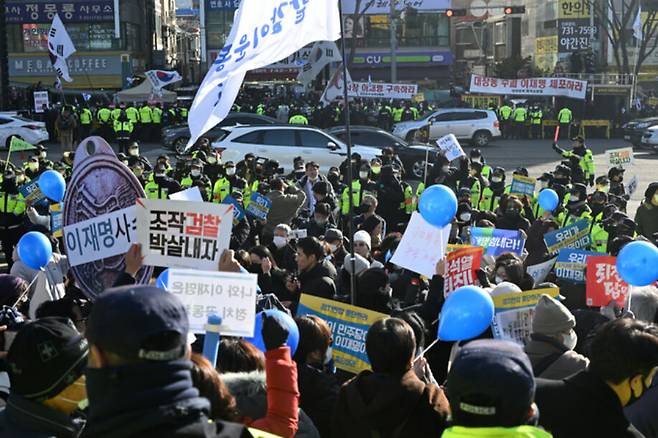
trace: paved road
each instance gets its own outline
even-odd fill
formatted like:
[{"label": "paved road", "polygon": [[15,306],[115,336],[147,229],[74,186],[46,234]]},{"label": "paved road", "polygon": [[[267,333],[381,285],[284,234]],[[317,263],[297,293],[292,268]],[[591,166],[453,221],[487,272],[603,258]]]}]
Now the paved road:
[{"label": "paved road", "polygon": [[[500,140],[481,150],[490,166],[502,166],[510,172],[520,166],[528,168],[530,175],[536,177],[544,172],[553,170],[560,160],[560,156],[551,149],[551,140]],[[626,179],[630,180],[631,175],[637,174],[640,179],[639,188],[629,201],[628,212],[632,216],[637,208],[648,184],[654,181],[658,181],[658,154],[652,154],[646,150],[636,149],[634,169],[626,171]],[[587,143],[595,155],[596,175],[606,174],[608,169],[605,159],[605,150],[629,146],[631,145],[623,140],[616,140],[593,139]],[[175,154],[169,150],[165,150],[160,144],[143,144],[141,148],[143,153],[153,162],[159,154],[167,153],[173,160]],[[49,148],[49,158],[55,160],[61,157],[60,149],[58,144],[51,144]],[[570,148],[569,142],[562,142],[560,146],[566,149]],[[1,151],[0,156],[3,160],[6,156],[6,151]],[[19,157],[12,156],[12,161],[17,162]],[[471,148],[465,148],[467,153]]]}]

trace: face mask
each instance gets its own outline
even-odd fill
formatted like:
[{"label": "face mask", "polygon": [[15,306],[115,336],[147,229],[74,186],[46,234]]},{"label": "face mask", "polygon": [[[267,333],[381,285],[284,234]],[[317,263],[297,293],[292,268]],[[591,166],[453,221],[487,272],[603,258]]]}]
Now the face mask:
[{"label": "face mask", "polygon": [[194,169],[192,170],[191,171],[191,176],[194,177],[199,177],[201,174],[200,170]]},{"label": "face mask", "polygon": [[365,179],[367,178],[369,173],[366,171],[360,171],[359,174],[360,179]]},{"label": "face mask", "polygon": [[497,275],[496,275],[494,279],[494,283],[497,284],[499,284],[505,281],[504,279]]},{"label": "face mask", "polygon": [[373,174],[380,174],[381,170],[381,166],[372,166],[372,168],[371,169]]},{"label": "face mask", "polygon": [[470,176],[474,176],[477,175],[477,171],[475,170],[470,170],[469,172]]},{"label": "face mask", "polygon": [[331,253],[335,253],[338,248],[337,244],[329,244],[329,246]]},{"label": "face mask", "polygon": [[273,241],[274,245],[279,249],[283,248],[284,247],[287,245],[287,239],[286,237],[278,236],[274,236]]},{"label": "face mask", "polygon": [[235,168],[233,167],[228,167],[230,168],[226,168],[226,174],[227,176],[231,176],[235,175]]},{"label": "face mask", "polygon": [[471,219],[471,215],[470,213],[467,213],[460,215],[460,220],[464,222],[469,222]]},{"label": "face mask", "polygon": [[39,156],[41,159],[45,159],[47,155],[46,152],[41,152],[40,151]]},{"label": "face mask", "polygon": [[139,168],[135,168],[133,171],[133,173],[137,176],[141,176],[143,173],[143,169]]},{"label": "face mask", "polygon": [[207,162],[210,164],[215,164],[217,163],[217,159],[213,156],[209,156],[208,158],[207,156]]},{"label": "face mask", "polygon": [[129,149],[129,155],[133,157],[137,157],[139,155],[138,150],[133,148],[134,149]]},{"label": "face mask", "polygon": [[317,217],[313,220],[319,225],[325,225],[327,223],[327,219],[325,218],[317,218]]},{"label": "face mask", "polygon": [[443,166],[442,169],[443,172],[445,173],[449,172],[450,168],[449,166]]},{"label": "face mask", "polygon": [[576,195],[572,194],[569,199],[569,202],[573,202],[573,203],[581,201],[578,195]]},{"label": "face mask", "polygon": [[574,330],[571,330],[569,334],[567,335],[563,335],[563,344],[567,349],[572,350],[574,349],[576,345],[578,340],[577,335]]},{"label": "face mask", "polygon": [[330,346],[326,349],[324,361],[323,363],[324,365],[328,365],[332,360],[332,347]]},{"label": "face mask", "polygon": [[502,182],[502,178],[498,177],[492,177],[492,182],[494,183],[498,183]]},{"label": "face mask", "polygon": [[22,184],[25,180],[25,176],[18,176],[16,179],[16,180],[18,184]]},{"label": "face mask", "polygon": [[32,171],[37,171],[39,167],[38,163],[31,162],[28,164],[28,168]]},{"label": "face mask", "polygon": [[608,193],[609,189],[609,186],[607,185],[596,185],[596,190],[599,191],[606,193]]}]

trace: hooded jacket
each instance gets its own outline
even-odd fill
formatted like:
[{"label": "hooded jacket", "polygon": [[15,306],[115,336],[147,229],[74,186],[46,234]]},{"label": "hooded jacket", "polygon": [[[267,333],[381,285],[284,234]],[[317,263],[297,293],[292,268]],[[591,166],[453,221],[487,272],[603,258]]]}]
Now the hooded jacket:
[{"label": "hooded jacket", "polygon": [[344,385],[341,389],[334,416],[332,436],[336,438],[369,438],[375,436],[382,438],[401,438],[405,437],[424,438],[434,438],[441,435],[446,426],[446,421],[449,411],[449,404],[442,389],[435,385],[423,383],[411,369],[401,376],[396,376],[365,371]]},{"label": "hooded jacket", "polygon": [[[561,345],[555,340],[547,336],[533,333],[525,347],[525,351],[530,360],[537,377],[553,380],[563,379],[586,369],[589,363],[587,358]],[[540,367],[543,369],[536,369]]]}]

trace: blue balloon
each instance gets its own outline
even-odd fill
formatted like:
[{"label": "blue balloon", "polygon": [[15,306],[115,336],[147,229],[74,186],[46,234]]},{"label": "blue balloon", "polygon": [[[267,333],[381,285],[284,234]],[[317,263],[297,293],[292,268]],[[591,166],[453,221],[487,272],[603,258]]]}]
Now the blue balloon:
[{"label": "blue balloon", "polygon": [[245,340],[251,343],[263,352],[266,352],[266,348],[262,336],[262,317],[263,313],[269,316],[276,317],[287,328],[289,333],[286,344],[291,349],[291,356],[294,355],[299,343],[299,330],[293,318],[285,312],[274,309],[270,309],[257,313],[256,316],[254,335],[252,338],[245,338]]},{"label": "blue balloon", "polygon": [[559,203],[559,197],[557,193],[552,189],[546,188],[541,191],[538,196],[538,202],[541,208],[546,211],[554,211],[557,207]]},{"label": "blue balloon", "polygon": [[38,185],[42,193],[51,200],[57,202],[63,202],[66,184],[63,176],[59,172],[52,170],[47,170],[38,178]]},{"label": "blue balloon", "polygon": [[166,290],[168,290],[167,286],[168,284],[168,280],[169,270],[168,268],[163,271],[159,275],[156,280],[156,287]]},{"label": "blue balloon", "polygon": [[429,223],[437,227],[444,227],[452,221],[457,211],[458,204],[457,199],[453,191],[446,186],[437,184],[429,187],[422,192],[419,202],[419,210],[422,217]]},{"label": "blue balloon", "polygon": [[52,246],[50,240],[43,234],[36,231],[31,231],[22,236],[17,245],[17,251],[21,261],[31,268],[37,270],[46,266],[52,257]]},{"label": "blue balloon", "polygon": [[484,332],[491,325],[494,315],[494,304],[490,295],[481,288],[473,286],[464,286],[452,292],[448,297],[445,302],[440,315],[438,331],[438,338],[445,341],[460,341],[475,338]]},{"label": "blue balloon", "polygon": [[651,284],[658,280],[658,248],[651,243],[643,241],[635,241],[629,243],[622,248],[617,257],[616,262],[617,271],[623,280],[630,285],[635,286],[646,286]]}]

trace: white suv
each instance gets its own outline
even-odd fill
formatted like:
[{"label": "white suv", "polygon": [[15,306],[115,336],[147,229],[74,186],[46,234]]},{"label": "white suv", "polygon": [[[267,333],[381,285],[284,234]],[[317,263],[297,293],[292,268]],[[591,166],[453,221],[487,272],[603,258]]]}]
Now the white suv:
[{"label": "white suv", "polygon": [[491,140],[501,136],[500,124],[494,111],[465,108],[448,108],[438,110],[418,120],[398,123],[393,127],[393,134],[403,138],[409,141],[415,138],[426,136],[428,140],[435,140],[452,133],[460,140],[468,140],[473,146],[482,147],[487,146]]},{"label": "white suv", "polygon": [[[293,171],[293,159],[299,155],[304,158],[305,162],[314,161],[320,165],[322,171],[326,172],[332,166],[339,166],[347,157],[347,146],[339,140],[316,128],[290,125],[269,125],[253,126],[224,127],[225,135],[212,143],[212,147],[221,151],[223,162],[230,161],[239,162],[248,152],[258,156],[278,161],[287,173]],[[360,146],[354,146],[351,152],[360,154],[363,159],[370,160],[380,155],[381,151],[376,148]]]}]

